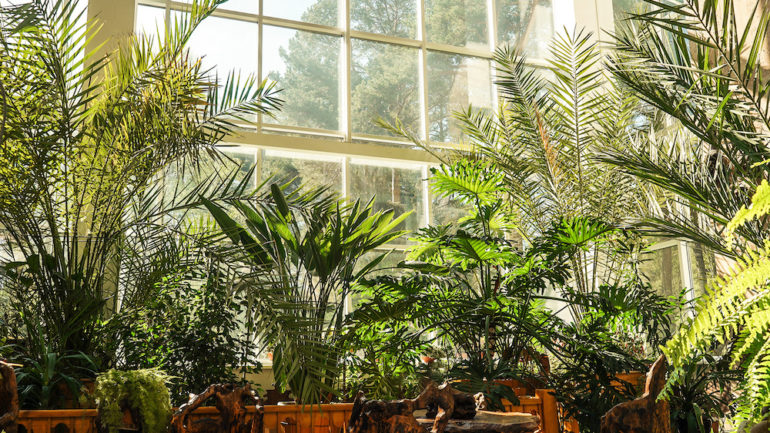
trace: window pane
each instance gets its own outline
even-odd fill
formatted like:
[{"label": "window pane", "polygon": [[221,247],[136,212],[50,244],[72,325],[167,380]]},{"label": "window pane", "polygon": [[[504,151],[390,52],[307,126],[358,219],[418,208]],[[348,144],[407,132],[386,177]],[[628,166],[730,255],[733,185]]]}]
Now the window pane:
[{"label": "window pane", "polygon": [[[373,208],[377,210],[393,209],[396,216],[415,210],[398,228],[413,231],[422,226],[424,213],[423,202],[423,177],[421,168],[409,168],[388,166],[360,160],[351,159],[350,166],[350,199],[360,199],[365,202],[374,197]],[[405,237],[399,242],[405,242]]]},{"label": "window pane", "polygon": [[137,35],[148,35],[156,39],[159,32],[162,34],[165,27],[165,9],[163,8],[140,5],[137,7],[136,18],[136,26],[135,28]]},{"label": "window pane", "polygon": [[663,296],[675,296],[679,294],[684,287],[681,276],[679,246],[671,246],[646,253],[639,267],[640,272],[648,279],[653,289]]},{"label": "window pane", "polygon": [[433,194],[432,217],[432,224],[438,225],[455,224],[462,218],[468,215],[468,210],[461,200],[451,197],[435,194]]},{"label": "window pane", "polygon": [[716,258],[714,252],[706,247],[693,242],[687,243],[693,282],[693,289],[695,296],[705,295],[708,284],[717,275]]},{"label": "window pane", "polygon": [[[258,62],[258,24],[250,22],[210,16],[203,21],[194,32],[188,44],[190,50],[193,56],[203,57],[203,67],[208,68],[216,68],[216,72],[223,78],[231,71],[239,72],[243,75],[251,73],[256,75]],[[173,15],[174,19],[180,19],[183,13],[175,11]]]},{"label": "window pane", "polygon": [[418,0],[351,0],[351,24],[353,29],[368,32],[415,39],[417,35],[416,14]]},{"label": "window pane", "polygon": [[612,2],[615,25],[615,30],[617,31],[621,22],[627,18],[629,13],[638,13],[644,11],[646,3],[642,0],[613,0]]},{"label": "window pane", "polygon": [[264,15],[268,16],[312,23],[330,26],[339,26],[338,20],[340,8],[339,4],[339,0],[263,0],[263,11]]},{"label": "window pane", "polygon": [[[259,0],[228,0],[216,8],[219,10],[229,10],[248,13],[257,14],[259,13]],[[184,3],[192,4],[192,0],[180,0]]]},{"label": "window pane", "polygon": [[425,4],[426,10],[426,26],[427,40],[433,42],[484,49],[488,49],[487,12],[487,0],[455,0],[450,2],[439,0],[426,0]]},{"label": "window pane", "polygon": [[353,39],[352,44],[352,72],[351,76],[352,96],[351,95],[353,132],[380,135],[392,135],[374,123],[375,119],[381,117],[390,122],[400,120],[405,126],[413,131],[418,131],[420,123],[420,106],[419,99],[420,89],[418,77],[418,49]]},{"label": "window pane", "polygon": [[492,105],[492,86],[490,68],[490,62],[485,59],[435,52],[429,52],[427,58],[428,76],[430,135],[431,140],[441,142],[458,142],[461,137],[461,130],[459,122],[452,117],[453,112],[466,109],[470,104],[475,108],[483,108],[490,109]]},{"label": "window pane", "polygon": [[[265,26],[263,30],[264,43],[263,50],[263,74],[268,78],[277,82],[277,86],[283,90],[279,95],[285,101],[282,110],[276,114],[278,124],[334,130],[339,130],[339,61],[341,49],[341,38],[337,37],[270,26]],[[264,116],[265,123],[274,123],[277,121]]]},{"label": "window pane", "polygon": [[[165,171],[164,185],[166,200],[170,200],[174,197],[181,197],[192,192],[198,186],[204,183],[211,185],[226,183],[237,169],[235,181],[239,187],[246,181],[246,192],[252,191],[256,186],[256,179],[253,172],[247,177],[249,171],[256,165],[256,151],[247,148],[231,147],[220,147],[223,155],[218,158],[209,156],[203,156],[197,165],[183,165],[179,163],[170,165]],[[187,217],[198,218],[207,216],[208,212],[203,209],[193,209],[185,213]],[[181,216],[184,212],[175,212],[175,216]]]},{"label": "window pane", "polygon": [[519,49],[529,58],[545,58],[548,51],[548,47],[554,33],[553,22],[552,0],[496,0],[498,26],[497,33],[499,44],[508,44]]},{"label": "window pane", "polygon": [[300,153],[287,151],[265,150],[262,165],[262,180],[272,176],[279,182],[291,181],[292,185],[288,190],[293,190],[302,185],[311,188],[329,186],[331,191],[340,193],[342,186],[342,159],[337,157],[325,157],[321,155]]}]

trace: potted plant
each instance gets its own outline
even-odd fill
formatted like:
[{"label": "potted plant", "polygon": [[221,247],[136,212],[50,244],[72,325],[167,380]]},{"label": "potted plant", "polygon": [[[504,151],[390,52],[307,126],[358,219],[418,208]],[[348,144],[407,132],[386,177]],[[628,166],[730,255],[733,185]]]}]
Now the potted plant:
[{"label": "potted plant", "polygon": [[96,382],[95,397],[99,413],[97,425],[103,431],[107,433],[116,433],[120,430],[140,430],[144,433],[162,433],[166,431],[172,412],[169,392],[166,385],[170,377],[158,369],[143,369],[126,371],[110,370],[98,376]]},{"label": "potted plant", "polygon": [[[245,223],[244,227],[230,216],[232,211],[205,199],[201,200],[228,239],[237,248],[229,248],[233,255],[231,263],[243,263],[250,273],[241,277],[254,283],[242,287],[260,287],[251,293],[260,303],[259,314],[253,318],[256,328],[262,328],[264,336],[270,336],[269,344],[273,347],[273,371],[278,385],[284,390],[288,388],[299,403],[312,404],[328,401],[336,392],[333,387],[339,372],[342,355],[339,345],[346,313],[343,300],[350,294],[352,286],[383,260],[387,253],[380,253],[374,250],[405,234],[397,229],[409,213],[395,216],[393,211],[375,211],[372,203],[348,203],[339,200],[336,194],[323,189],[289,191],[290,184],[280,185],[273,183],[268,191],[258,191],[250,200],[232,200],[231,205]],[[363,267],[356,266],[366,253],[374,254],[374,259]]]}]

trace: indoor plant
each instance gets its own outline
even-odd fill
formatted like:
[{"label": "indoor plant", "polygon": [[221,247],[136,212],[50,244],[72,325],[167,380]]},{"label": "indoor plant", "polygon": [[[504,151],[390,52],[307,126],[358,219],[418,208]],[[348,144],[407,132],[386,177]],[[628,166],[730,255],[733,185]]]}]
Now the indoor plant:
[{"label": "indoor plant", "polygon": [[156,369],[123,371],[110,370],[98,376],[96,382],[95,397],[99,412],[99,424],[109,433],[116,433],[130,419],[135,427],[140,427],[142,432],[149,433],[162,433],[166,431],[172,413],[169,393],[166,385],[170,377],[161,371]]},{"label": "indoor plant", "polygon": [[[251,200],[233,200],[228,203],[244,223],[237,222],[224,207],[204,199],[203,203],[221,229],[222,234],[214,243],[223,244],[223,254],[229,259],[221,261],[232,269],[239,269],[242,290],[246,290],[253,302],[258,305],[252,318],[254,328],[273,353],[273,369],[278,386],[290,389],[299,403],[319,403],[330,399],[336,392],[333,386],[338,376],[341,357],[339,342],[345,317],[345,302],[353,285],[382,261],[388,253],[375,250],[404,234],[395,229],[410,213],[394,218],[394,211],[374,212],[371,203],[346,203],[325,189],[307,190],[300,188],[287,193],[278,184],[270,184],[269,188],[260,188]],[[373,261],[358,267],[359,261],[367,252],[374,255]]]},{"label": "indoor plant", "polygon": [[138,298],[135,293],[153,284],[147,280],[160,265],[156,260],[165,242],[178,234],[179,221],[167,218],[171,209],[198,199],[201,194],[212,198],[231,193],[229,177],[212,179],[185,195],[167,194],[157,177],[172,164],[195,166],[203,154],[220,155],[214,146],[235,127],[235,122],[279,106],[272,87],[232,73],[223,81],[190,57],[185,45],[200,22],[212,13],[221,0],[195,1],[186,15],[155,37],[130,37],[104,58],[90,44],[99,26],[94,22],[82,23],[85,12],[76,1],[35,1],[0,7],[0,219],[2,226],[0,265],[0,289],[13,308],[29,321],[11,324],[27,334],[41,333],[59,359],[79,352],[111,362],[114,354],[105,352],[95,323]]}]

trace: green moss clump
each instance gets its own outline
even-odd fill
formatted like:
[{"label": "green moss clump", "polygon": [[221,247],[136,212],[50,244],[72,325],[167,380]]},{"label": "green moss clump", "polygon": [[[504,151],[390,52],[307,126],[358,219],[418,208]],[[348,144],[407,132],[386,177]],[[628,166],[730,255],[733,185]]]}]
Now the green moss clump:
[{"label": "green moss clump", "polygon": [[143,369],[126,371],[110,370],[99,375],[96,381],[95,398],[99,409],[102,426],[110,433],[116,433],[122,424],[123,414],[122,407],[127,407],[138,411],[141,419],[141,426],[143,433],[161,433],[166,432],[172,412],[169,392],[166,385],[171,377],[157,369]]}]

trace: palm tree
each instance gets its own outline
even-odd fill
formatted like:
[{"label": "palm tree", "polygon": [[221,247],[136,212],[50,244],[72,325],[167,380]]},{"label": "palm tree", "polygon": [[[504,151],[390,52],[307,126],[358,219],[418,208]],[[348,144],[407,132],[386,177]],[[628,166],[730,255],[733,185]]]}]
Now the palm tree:
[{"label": "palm tree", "polygon": [[663,135],[648,145],[609,154],[605,159],[666,192],[685,212],[652,219],[647,223],[663,234],[691,239],[738,258],[735,269],[718,279],[699,302],[697,314],[663,349],[675,367],[668,388],[685,382],[689,360],[714,351],[727,356],[732,367],[741,369],[744,374],[738,395],[739,418],[753,422],[761,420],[770,401],[768,350],[768,304],[767,279],[770,272],[767,249],[770,188],[767,183],[770,155],[770,82],[767,78],[766,41],[770,12],[757,1],[744,17],[738,12],[742,3],[731,0],[684,0],[677,3],[649,0],[650,11],[633,15],[616,37],[616,51],[608,65],[613,74],[648,103],[670,116],[686,134]]},{"label": "palm tree", "polygon": [[767,146],[770,130],[769,83],[761,61],[765,55],[765,40],[770,14],[757,1],[743,24],[736,16],[736,4],[731,0],[686,1],[675,3],[648,1],[651,10],[647,13],[633,15],[616,34],[616,50],[606,65],[622,84],[631,89],[649,104],[676,120],[668,130],[636,147],[609,152],[603,159],[666,193],[680,210],[649,219],[646,223],[661,235],[690,239],[729,255],[738,254],[753,245],[761,245],[767,236],[765,219],[749,222],[738,228],[736,246],[726,244],[721,235],[726,225],[741,207],[749,205],[752,192],[770,173],[768,165],[764,163],[770,156]]},{"label": "palm tree", "polygon": [[0,256],[0,286],[15,301],[13,306],[27,321],[27,335],[42,334],[56,353],[82,352],[94,355],[97,346],[96,321],[120,306],[118,293],[131,293],[140,283],[150,287],[153,266],[158,267],[157,254],[183,223],[168,219],[169,211],[198,203],[201,195],[213,199],[246,194],[232,176],[212,177],[182,194],[169,193],[160,180],[170,165],[199,166],[203,155],[223,160],[215,145],[236,129],[236,122],[245,122],[256,113],[268,113],[281,105],[271,85],[232,73],[222,79],[189,55],[185,45],[196,28],[223,0],[199,0],[190,5],[190,12],[154,37],[130,37],[105,58],[98,58],[88,47],[97,32],[97,22],[80,23],[84,13],[73,0],[37,0],[20,5],[0,7],[0,186],[0,222],[3,252]]},{"label": "palm tree", "polygon": [[273,369],[278,386],[291,390],[298,402],[310,404],[328,401],[336,392],[335,386],[343,353],[340,343],[346,316],[346,302],[353,286],[379,265],[389,253],[376,250],[406,233],[396,229],[411,213],[405,213],[396,217],[393,210],[375,212],[372,201],[347,203],[325,189],[295,189],[290,182],[281,186],[274,184],[247,200],[227,200],[238,220],[231,217],[226,206],[203,199],[203,203],[222,231],[209,240],[223,265],[238,272],[241,288],[254,302],[253,313],[248,319],[263,344],[273,349]]},{"label": "palm tree", "polygon": [[[563,221],[579,217],[603,221],[612,226],[623,226],[629,222],[628,216],[647,213],[645,190],[621,169],[607,165],[596,158],[596,153],[629,147],[635,122],[634,114],[638,101],[602,74],[600,66],[601,56],[589,33],[565,32],[552,43],[550,64],[543,73],[527,65],[525,58],[509,48],[498,49],[495,56],[499,108],[494,112],[469,108],[455,114],[463,126],[468,152],[456,152],[448,156],[424,143],[398,125],[385,125],[430,151],[443,162],[461,158],[482,160],[502,173],[506,209],[513,217],[512,231],[530,243]],[[598,243],[577,251],[571,258],[572,278],[571,285],[581,293],[590,293],[603,284],[617,283],[627,277],[640,243],[626,238],[627,233],[617,230],[614,241]],[[552,74],[552,78],[545,79],[544,74]]]}]

